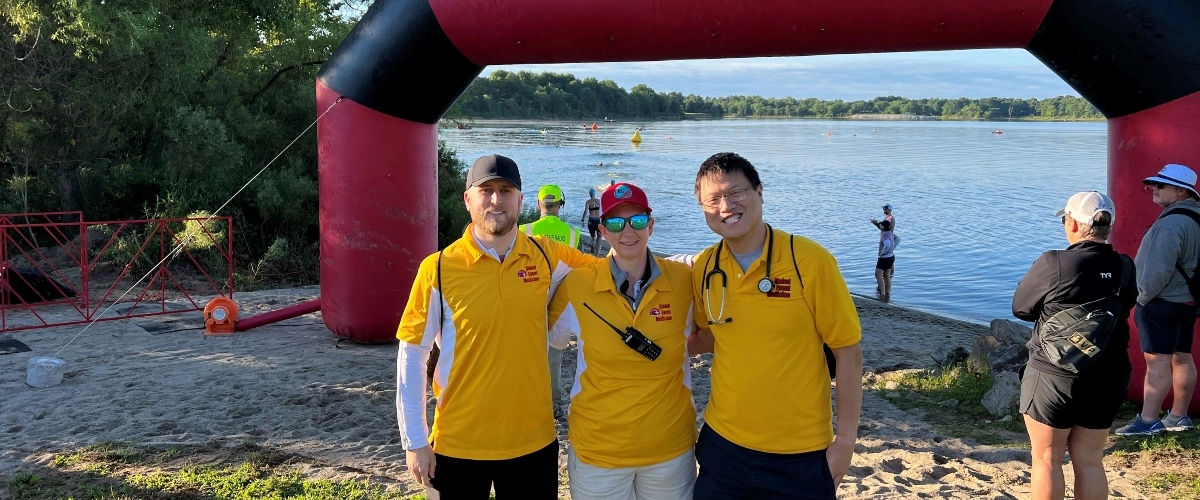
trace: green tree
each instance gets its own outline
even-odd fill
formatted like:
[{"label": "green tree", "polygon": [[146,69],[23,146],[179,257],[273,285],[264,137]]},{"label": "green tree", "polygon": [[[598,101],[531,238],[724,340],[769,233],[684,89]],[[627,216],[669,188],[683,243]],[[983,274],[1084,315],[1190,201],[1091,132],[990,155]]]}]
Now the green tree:
[{"label": "green tree", "polygon": [[[181,216],[218,207],[313,121],[313,81],[317,68],[349,31],[358,1],[348,5],[328,0],[177,1],[173,0],[0,0],[0,182],[0,211],[83,210],[88,220],[119,219],[147,216]],[[316,240],[315,140],[311,133],[224,211],[237,219],[239,253],[261,253],[281,236],[299,245]]]}]

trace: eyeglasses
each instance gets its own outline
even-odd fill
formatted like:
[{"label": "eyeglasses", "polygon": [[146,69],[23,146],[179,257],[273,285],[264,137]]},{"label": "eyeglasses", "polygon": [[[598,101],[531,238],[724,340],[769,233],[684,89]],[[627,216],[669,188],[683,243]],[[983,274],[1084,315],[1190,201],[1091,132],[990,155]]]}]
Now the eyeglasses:
[{"label": "eyeglasses", "polygon": [[640,214],[627,217],[612,217],[604,219],[605,226],[609,232],[619,232],[623,230],[627,222],[632,229],[637,230],[645,229],[649,224],[650,218],[648,214]]},{"label": "eyeglasses", "polygon": [[701,201],[701,205],[706,208],[714,209],[720,207],[722,197],[731,203],[737,203],[746,199],[749,189],[736,189],[722,195],[706,199]]},{"label": "eyeglasses", "polygon": [[1064,226],[1067,219],[1067,217],[1068,216],[1064,215],[1062,216],[1061,217],[1061,224],[1064,224]]}]

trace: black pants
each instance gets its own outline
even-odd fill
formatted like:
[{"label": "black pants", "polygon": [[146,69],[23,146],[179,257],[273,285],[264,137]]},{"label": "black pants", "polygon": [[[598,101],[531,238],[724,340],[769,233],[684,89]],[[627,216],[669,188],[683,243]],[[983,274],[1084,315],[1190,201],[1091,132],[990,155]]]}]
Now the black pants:
[{"label": "black pants", "polygon": [[795,499],[834,500],[836,493],[836,488],[825,456],[826,450],[794,454],[776,454],[757,451],[742,447],[726,439],[705,425],[700,433],[695,452],[699,467],[699,471],[694,490],[694,500],[765,499]]},{"label": "black pants", "polygon": [[527,455],[505,460],[474,460],[457,458],[436,454],[435,476],[431,480],[434,487],[440,494],[442,500],[487,500],[494,484],[496,500],[515,499],[542,499],[553,500],[558,498],[558,472],[559,444],[556,440],[543,448]]}]

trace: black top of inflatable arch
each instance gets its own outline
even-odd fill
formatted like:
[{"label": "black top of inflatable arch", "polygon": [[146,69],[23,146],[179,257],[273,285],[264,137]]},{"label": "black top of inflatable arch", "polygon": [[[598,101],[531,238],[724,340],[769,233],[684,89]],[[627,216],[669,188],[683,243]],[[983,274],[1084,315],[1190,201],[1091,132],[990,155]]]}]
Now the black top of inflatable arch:
[{"label": "black top of inflatable arch", "polygon": [[[1200,91],[1200,2],[1193,0],[1054,0],[1025,48],[1110,118],[1125,116]],[[377,0],[317,75],[322,84],[355,101],[385,114],[420,123],[435,124],[484,67],[471,61],[452,41],[443,29],[429,0]],[[884,47],[891,50],[906,50],[894,44]],[[525,61],[488,61],[493,64]],[[865,30],[861,37],[873,36]]]}]

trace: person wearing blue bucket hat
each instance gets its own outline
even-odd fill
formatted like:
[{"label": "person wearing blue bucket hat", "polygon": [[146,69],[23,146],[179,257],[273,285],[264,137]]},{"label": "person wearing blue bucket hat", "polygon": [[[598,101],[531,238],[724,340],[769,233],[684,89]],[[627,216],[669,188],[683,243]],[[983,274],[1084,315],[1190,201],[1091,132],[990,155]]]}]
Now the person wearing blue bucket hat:
[{"label": "person wearing blue bucket hat", "polygon": [[[1196,369],[1192,354],[1193,331],[1196,320],[1196,297],[1188,283],[1197,274],[1197,256],[1200,252],[1200,196],[1196,189],[1197,174],[1189,167],[1179,164],[1167,164],[1156,174],[1143,181],[1156,204],[1164,210],[1143,237],[1136,256],[1138,297],[1134,317],[1146,366],[1142,412],[1127,425],[1115,431],[1119,435],[1151,435],[1165,432],[1190,430],[1194,427],[1187,413],[1196,384]],[[1173,392],[1172,407],[1161,420],[1159,414],[1169,392]]]}]

